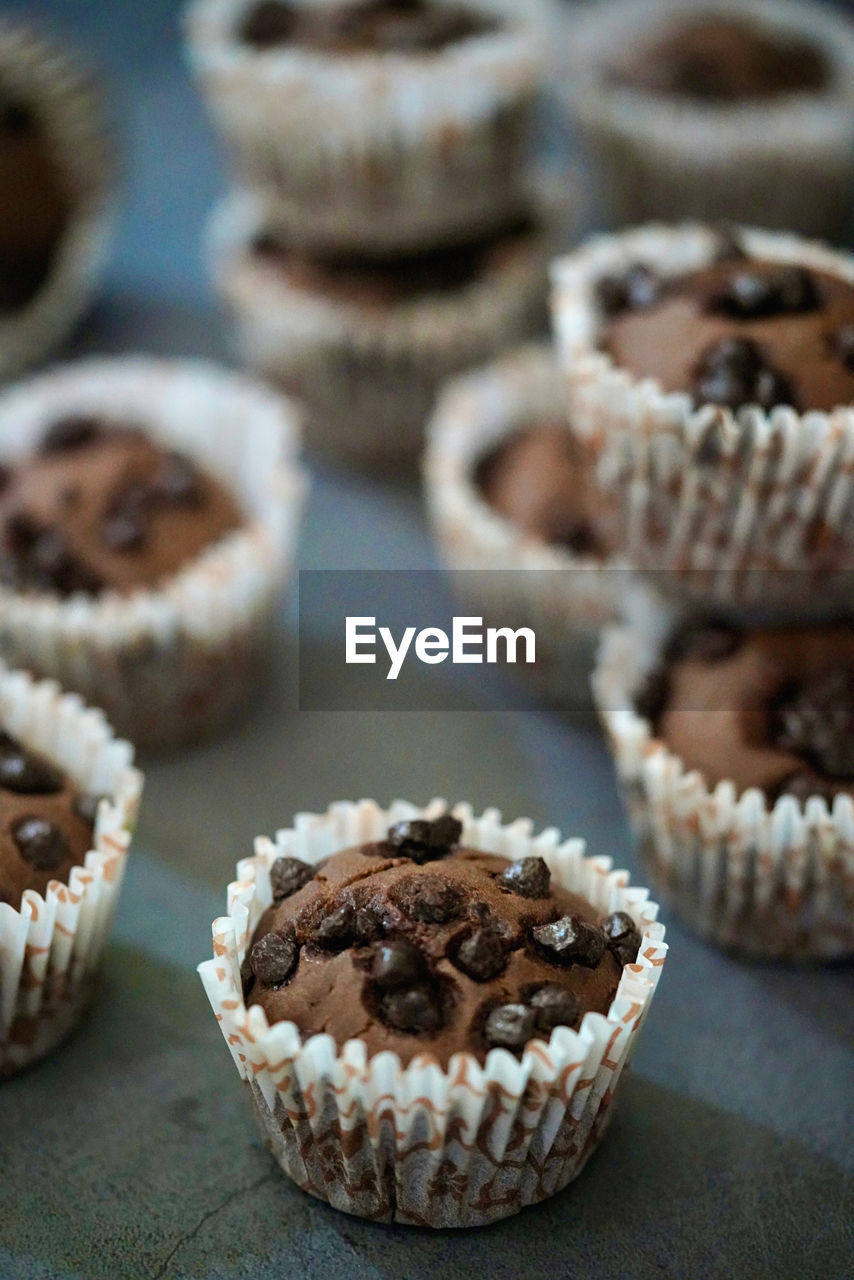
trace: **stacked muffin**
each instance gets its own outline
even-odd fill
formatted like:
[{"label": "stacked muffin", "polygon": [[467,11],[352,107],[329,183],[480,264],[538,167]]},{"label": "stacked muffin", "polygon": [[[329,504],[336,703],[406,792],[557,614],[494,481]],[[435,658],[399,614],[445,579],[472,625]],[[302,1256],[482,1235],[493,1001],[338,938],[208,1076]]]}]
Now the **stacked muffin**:
[{"label": "stacked muffin", "polygon": [[854,627],[854,358],[854,259],[787,234],[657,225],[598,239],[555,265],[554,310],[567,405],[593,495],[589,516],[599,539],[622,552],[655,588],[631,627],[607,633],[593,688],[642,844],[658,887],[699,930],[729,947],[765,956],[836,957],[854,952]]},{"label": "stacked muffin", "polygon": [[505,0],[195,0],[186,23],[191,63],[229,152],[236,187],[212,218],[211,247],[215,282],[233,317],[241,357],[300,397],[309,410],[308,440],[322,452],[370,466],[394,464],[417,455],[425,418],[441,379],[532,333],[541,319],[551,238],[549,213],[532,188],[528,164],[532,123],[544,70],[548,9],[545,2],[522,7]]}]

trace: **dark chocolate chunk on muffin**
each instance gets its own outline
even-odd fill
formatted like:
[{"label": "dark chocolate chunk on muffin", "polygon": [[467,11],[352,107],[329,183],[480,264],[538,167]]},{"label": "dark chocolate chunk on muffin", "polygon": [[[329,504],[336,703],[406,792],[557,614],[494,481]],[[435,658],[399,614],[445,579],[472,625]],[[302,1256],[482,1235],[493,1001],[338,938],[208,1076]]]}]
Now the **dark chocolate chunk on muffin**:
[{"label": "dark chocolate chunk on muffin", "polygon": [[608,1013],[624,964],[636,958],[641,938],[629,917],[601,919],[589,902],[557,885],[541,857],[508,860],[460,845],[461,824],[448,814],[433,821],[420,819],[393,825],[385,840],[336,853],[313,870],[291,858],[277,860],[270,869],[275,898],[254,933],[243,969],[245,1002],[262,1006],[270,1022],[293,1021],[304,1036],[331,1034],[339,1048],[349,1039],[362,1039],[370,1054],[391,1049],[406,1063],[419,1054],[431,1054],[445,1067],[454,1053],[468,1050],[482,1062],[493,1047],[521,1053],[530,1038],[548,1039],[556,1025],[577,1026],[587,1010]]}]

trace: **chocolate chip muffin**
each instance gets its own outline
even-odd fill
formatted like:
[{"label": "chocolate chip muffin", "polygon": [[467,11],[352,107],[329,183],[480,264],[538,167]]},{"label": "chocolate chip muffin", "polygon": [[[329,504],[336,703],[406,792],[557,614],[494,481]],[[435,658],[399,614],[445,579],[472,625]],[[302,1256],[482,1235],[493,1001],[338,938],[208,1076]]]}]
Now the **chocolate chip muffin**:
[{"label": "chocolate chip muffin", "polygon": [[256,927],[243,969],[244,999],[263,1008],[270,1023],[293,1021],[305,1038],[321,1033],[332,1034],[339,1049],[351,1038],[364,1042],[369,1056],[390,1049],[406,1064],[419,1054],[428,1053],[444,1068],[455,1053],[470,1052],[481,1062],[493,1047],[521,1054],[531,1039],[548,1039],[556,1026],[576,1028],[588,1010],[607,1014],[625,965],[636,960],[641,938],[631,918],[621,911],[602,918],[589,901],[553,883],[547,864],[537,855],[511,861],[459,845],[462,823],[446,814],[433,820],[417,819],[393,824],[384,840],[347,849],[312,867],[293,857],[280,858],[269,868],[274,900]]},{"label": "chocolate chip muffin", "polygon": [[742,632],[720,627],[692,629],[678,634],[669,646],[663,665],[652,675],[637,705],[651,720],[655,732],[688,770],[699,769],[710,788],[731,779],[739,794],[751,787],[761,788],[770,804],[783,794],[802,801],[816,794],[831,802],[838,793],[854,797],[854,626],[837,625],[817,628]]},{"label": "chocolate chip muffin", "polygon": [[737,239],[723,239],[718,260],[698,270],[666,279],[639,262],[617,276],[606,274],[597,283],[597,295],[606,321],[600,344],[618,366],[638,378],[654,378],[665,392],[690,392],[696,406],[719,404],[734,410],[751,403],[768,411],[777,405],[789,405],[800,411],[832,409],[854,403],[854,283],[825,271],[753,258],[742,249]]},{"label": "chocolate chip muffin", "polygon": [[64,596],[79,593],[117,592],[125,594],[161,583],[203,551],[245,523],[237,503],[224,485],[181,452],[163,447],[141,429],[85,416],[58,418],[46,428],[36,452],[0,469],[0,583],[20,592],[39,591]]},{"label": "chocolate chip muffin", "polygon": [[344,55],[385,52],[389,53],[430,54],[457,42],[495,30],[498,24],[486,14],[463,9],[443,0],[368,0],[359,4],[343,3],[312,7],[279,0],[257,0],[240,17],[236,26],[239,39],[256,49],[263,50],[286,44],[329,54]]},{"label": "chocolate chip muffin", "polygon": [[38,753],[30,751],[8,733],[0,730],[0,901],[19,909],[24,890],[34,890],[43,896],[51,879],[66,882],[71,868],[83,864],[86,853],[93,847],[94,825],[99,797],[80,790],[63,770]]}]

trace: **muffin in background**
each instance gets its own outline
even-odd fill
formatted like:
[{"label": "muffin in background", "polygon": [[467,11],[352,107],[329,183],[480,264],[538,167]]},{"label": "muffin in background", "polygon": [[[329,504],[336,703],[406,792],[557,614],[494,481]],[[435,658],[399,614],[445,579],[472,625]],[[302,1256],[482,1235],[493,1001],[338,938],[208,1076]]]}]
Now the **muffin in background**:
[{"label": "muffin in background", "polygon": [[361,466],[379,468],[412,464],[422,448],[424,427],[440,384],[448,377],[533,334],[544,325],[548,267],[558,236],[558,218],[550,198],[535,207],[530,216],[462,245],[430,247],[405,256],[340,253],[318,254],[292,248],[276,223],[272,206],[245,192],[228,197],[216,211],[210,230],[213,279],[233,321],[236,348],[244,362],[299,398],[307,410],[306,445],[320,454]]},{"label": "muffin in background", "polygon": [[270,627],[283,584],[292,566],[306,480],[298,462],[298,418],[292,405],[251,380],[196,361],[172,362],[141,357],[78,362],[9,389],[0,399],[0,455],[4,483],[0,501],[0,648],[7,659],[49,676],[104,706],[113,723],[140,745],[159,747],[190,740],[225,724],[244,708],[266,665]]},{"label": "muffin in background", "polygon": [[563,94],[571,121],[584,145],[605,225],[618,226],[658,219],[730,220],[847,243],[854,218],[854,28],[848,15],[831,6],[796,0],[599,0],[567,19],[563,51]]},{"label": "muffin in background", "polygon": [[79,1024],[94,995],[142,791],[142,775],[132,767],[133,751],[128,743],[115,738],[102,713],[82,705],[79,698],[64,693],[52,682],[34,682],[28,673],[10,670],[0,662],[0,812],[3,820],[0,841],[0,1078],[20,1070],[47,1054]]},{"label": "muffin in background", "polygon": [[[257,842],[255,856],[238,864],[238,880],[229,887],[229,915],[214,922],[214,958],[199,966],[200,975],[271,1152],[299,1187],[358,1217],[437,1227],[481,1226],[557,1192],[580,1171],[605,1130],[618,1083],[648,1011],[667,951],[655,905],[605,858],[584,858],[581,840],[562,841],[554,828],[535,836],[527,819],[504,825],[495,809],[476,819],[470,807],[435,801],[423,809],[399,800],[386,811],[371,801],[333,803],[324,815],[298,815],[294,827]],[[326,975],[339,974],[343,999],[327,998],[325,1034],[314,1034],[311,1006],[299,993]],[[365,1037],[349,1038],[355,1003],[363,1004]],[[346,867],[355,860],[368,873],[349,889]],[[257,998],[294,1018],[271,1022]],[[606,1013],[592,1011],[615,985],[615,993]],[[554,915],[543,927],[532,920]]]},{"label": "muffin in background", "polygon": [[185,26],[190,66],[225,142],[236,182],[276,200],[278,222],[289,241],[320,249],[402,253],[486,234],[525,214],[529,202],[528,179],[532,124],[544,74],[550,0],[435,0],[320,3],[316,0],[197,0],[187,9]]},{"label": "muffin in background", "polygon": [[854,627],[847,623],[781,629],[735,628],[697,620],[664,624],[653,608],[648,618],[605,631],[593,684],[595,699],[614,758],[632,824],[649,876],[676,913],[691,928],[728,950],[759,958],[801,960],[837,959],[854,954],[854,767]]},{"label": "muffin in background", "polygon": [[656,572],[657,585],[681,603],[741,615],[746,607],[786,616],[813,616],[850,594],[854,561],[852,458],[854,454],[854,377],[847,344],[854,333],[854,259],[782,232],[652,225],[594,239],[553,265],[553,314],[569,419],[583,451],[596,495],[597,532],[641,570]]},{"label": "muffin in background", "polygon": [[626,576],[625,567],[605,549],[592,529],[590,504],[593,499],[565,413],[563,392],[553,353],[545,344],[518,348],[491,364],[459,376],[443,388],[428,427],[423,472],[428,509],[442,560],[454,572],[453,585],[471,610],[496,625],[533,628],[537,638],[537,662],[533,670],[520,668],[539,693],[577,710],[589,705],[589,680],[600,626],[616,619]]},{"label": "muffin in background", "polygon": [[106,254],[113,221],[114,155],[100,92],[92,75],[50,37],[14,18],[0,17],[0,319],[0,378],[7,379],[44,357],[65,338],[90,304]]}]

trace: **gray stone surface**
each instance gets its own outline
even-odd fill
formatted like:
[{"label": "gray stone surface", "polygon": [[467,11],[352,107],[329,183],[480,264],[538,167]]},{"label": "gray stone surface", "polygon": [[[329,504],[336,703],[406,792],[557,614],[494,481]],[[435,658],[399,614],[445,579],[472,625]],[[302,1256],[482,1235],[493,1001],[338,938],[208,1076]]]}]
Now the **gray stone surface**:
[{"label": "gray stone surface", "polygon": [[[609,763],[596,731],[531,708],[499,713],[299,713],[295,702],[293,605],[284,607],[273,681],[249,719],[225,738],[179,757],[150,763],[144,809],[99,1002],[81,1030],[56,1057],[0,1088],[0,1271],[4,1280],[191,1277],[315,1280],[418,1280],[425,1276],[474,1278],[720,1276],[841,1277],[852,1272],[854,1020],[851,966],[791,969],[738,963],[697,942],[668,920],[671,957],[610,1134],[578,1183],[553,1200],[487,1230],[446,1234],[374,1226],[347,1218],[302,1195],[282,1178],[257,1140],[228,1054],[193,968],[209,951],[210,920],[224,908],[224,886],[255,833],[287,823],[293,812],[360,795],[463,798],[587,836],[590,848],[636,870]],[[211,139],[181,66],[172,4],[59,0],[35,5],[96,54],[107,69],[128,157],[128,198],[105,300],[75,345],[77,350],[152,350],[220,354],[223,334],[206,289],[198,242],[204,215],[220,181]],[[316,475],[301,558],[303,567],[432,567],[434,562],[417,492],[325,471]]]}]

